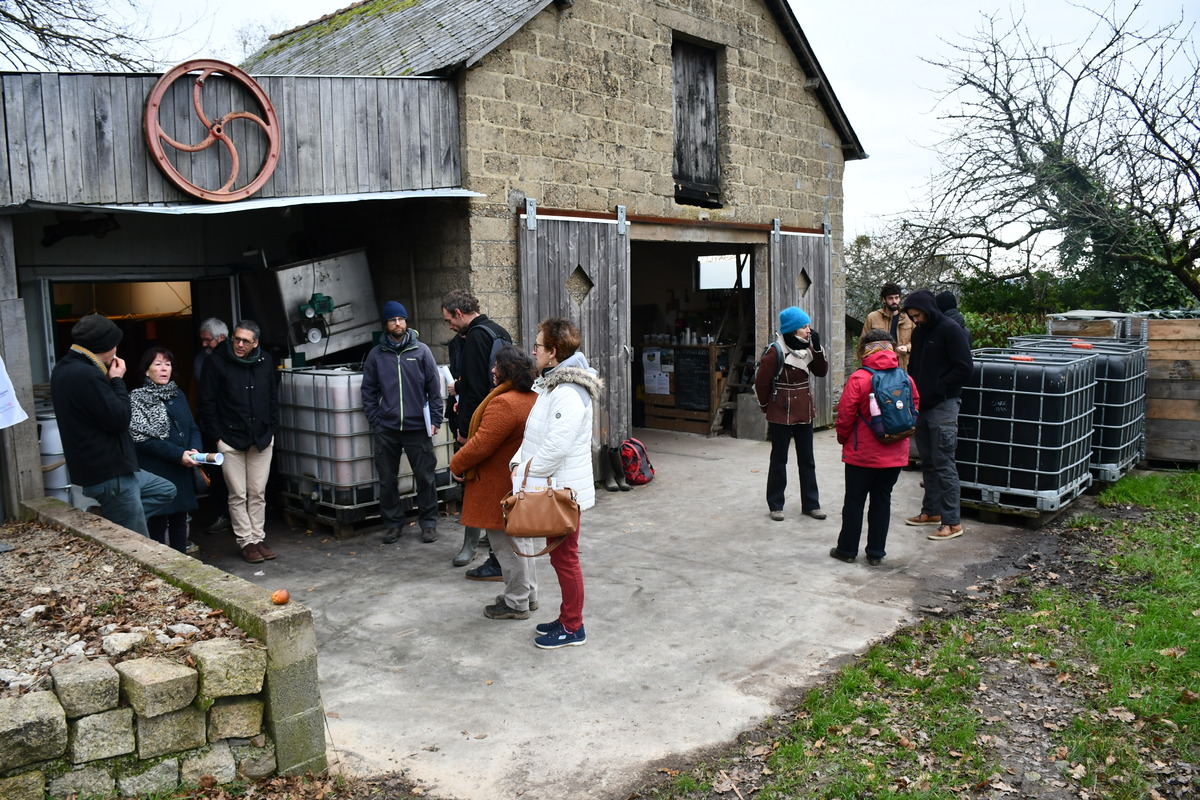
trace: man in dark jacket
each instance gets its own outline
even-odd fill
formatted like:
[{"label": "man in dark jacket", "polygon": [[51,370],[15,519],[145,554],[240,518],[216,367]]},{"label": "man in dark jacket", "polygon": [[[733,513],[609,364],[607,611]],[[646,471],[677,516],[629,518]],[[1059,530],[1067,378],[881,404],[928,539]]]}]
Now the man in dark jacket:
[{"label": "man in dark jacket", "polygon": [[260,346],[261,329],[253,320],[241,320],[231,336],[215,348],[202,373],[199,400],[200,426],[203,434],[216,442],[217,451],[224,455],[223,473],[229,493],[229,516],[243,559],[252,564],[277,557],[265,541],[266,493],[275,436],[280,424],[277,377],[274,358]]},{"label": "man in dark jacket", "polygon": [[967,325],[963,315],[957,306],[957,299],[951,291],[946,290],[941,292],[936,295],[936,302],[938,309],[942,312],[944,316],[954,321],[966,331],[969,347],[972,340],[971,332]]},{"label": "man in dark jacket", "polygon": [[973,364],[966,332],[960,325],[943,315],[929,290],[917,290],[905,299],[903,309],[916,325],[912,338],[913,350],[908,371],[915,382],[920,396],[920,412],[915,435],[925,486],[921,513],[905,520],[908,525],[937,525],[936,531],[927,535],[930,540],[952,539],[962,535],[960,511],[960,486],[956,462],[957,435],[962,386],[971,377]]},{"label": "man in dark jacket", "polygon": [[431,543],[437,540],[438,501],[435,481],[436,461],[431,437],[437,434],[443,420],[442,380],[435,360],[428,346],[420,342],[417,331],[407,329],[407,311],[401,303],[389,300],[383,307],[385,334],[378,345],[370,351],[364,364],[361,392],[364,410],[372,430],[375,466],[379,480],[381,517],[388,528],[382,541],[389,544],[399,539],[404,523],[404,512],[401,506],[398,476],[401,453],[406,455],[413,473],[423,543]]},{"label": "man in dark jacket", "polygon": [[102,514],[111,521],[149,537],[146,518],[156,515],[175,498],[175,488],[169,481],[140,470],[129,429],[131,414],[129,394],[123,378],[127,364],[115,354],[123,333],[110,319],[98,314],[89,314],[80,319],[70,332],[74,343],[67,354],[55,366],[51,376],[51,395],[68,470],[73,483],[80,485],[84,495],[97,501]]},{"label": "man in dark jacket", "polygon": [[[491,371],[493,355],[503,344],[512,342],[511,335],[501,326],[480,312],[479,300],[471,293],[460,288],[447,293],[442,302],[442,315],[449,328],[461,339],[456,365],[452,363],[452,371],[455,381],[449,388],[449,393],[458,397],[455,419],[455,440],[460,445],[466,442],[473,413],[493,387]],[[488,559],[478,567],[467,571],[466,578],[474,580],[499,581],[502,577],[502,569],[494,554],[490,550]],[[480,535],[479,528],[464,528],[464,544],[452,563],[456,566],[462,566],[470,562]]]}]

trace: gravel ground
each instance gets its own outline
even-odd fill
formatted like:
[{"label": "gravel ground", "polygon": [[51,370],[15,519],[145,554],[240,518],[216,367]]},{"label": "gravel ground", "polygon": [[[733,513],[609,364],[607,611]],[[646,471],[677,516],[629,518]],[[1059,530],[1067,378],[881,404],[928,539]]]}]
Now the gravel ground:
[{"label": "gravel ground", "polygon": [[54,663],[107,657],[113,664],[130,658],[156,655],[187,663],[187,647],[197,641],[218,638],[247,638],[225,616],[106,548],[57,529],[35,523],[17,523],[0,526],[0,539],[14,548],[0,555],[0,671],[0,698],[51,688],[49,672]]}]

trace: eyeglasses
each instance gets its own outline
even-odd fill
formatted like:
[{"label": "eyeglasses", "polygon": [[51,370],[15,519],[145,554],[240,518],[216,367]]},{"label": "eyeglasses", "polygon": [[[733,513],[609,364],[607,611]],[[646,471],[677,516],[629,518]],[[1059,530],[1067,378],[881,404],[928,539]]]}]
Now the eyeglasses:
[{"label": "eyeglasses", "polygon": [[407,319],[403,317],[394,317],[386,320],[386,324],[391,324],[397,322],[404,321]]},{"label": "eyeglasses", "polygon": [[203,343],[206,343],[210,342],[215,341],[215,338],[210,336],[201,336],[199,340]]},{"label": "eyeglasses", "polygon": [[239,344],[248,346],[256,344],[257,339],[248,339],[236,336],[231,338],[235,344]]},{"label": "eyeglasses", "polygon": [[535,342],[533,346],[533,352],[537,352],[539,349],[544,350],[549,349],[545,345]]}]

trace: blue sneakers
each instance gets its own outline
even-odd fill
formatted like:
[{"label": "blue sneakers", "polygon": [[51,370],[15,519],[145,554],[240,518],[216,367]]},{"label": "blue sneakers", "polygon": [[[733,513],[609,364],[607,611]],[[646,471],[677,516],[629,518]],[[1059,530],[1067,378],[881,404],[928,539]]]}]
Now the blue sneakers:
[{"label": "blue sneakers", "polygon": [[541,623],[535,626],[535,628],[537,635],[547,635],[559,632],[563,629],[561,623],[557,618],[553,621],[548,623]]},{"label": "blue sneakers", "polygon": [[574,632],[568,632],[556,620],[557,628],[544,635],[535,638],[535,645],[542,649],[555,649],[563,647],[584,645],[586,641],[586,633],[582,626]]}]

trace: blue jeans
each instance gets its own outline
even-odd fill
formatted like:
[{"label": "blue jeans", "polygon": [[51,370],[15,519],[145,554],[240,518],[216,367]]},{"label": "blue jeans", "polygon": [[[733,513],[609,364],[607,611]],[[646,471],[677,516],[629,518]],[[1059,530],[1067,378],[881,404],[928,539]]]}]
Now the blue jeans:
[{"label": "blue jeans", "polygon": [[921,511],[928,515],[941,517],[941,523],[947,525],[960,524],[960,482],[956,461],[958,418],[961,405],[961,398],[949,398],[930,409],[921,408],[915,435],[925,485]]},{"label": "blue jeans", "polygon": [[158,514],[174,500],[177,490],[171,482],[143,470],[111,478],[94,485],[82,487],[82,494],[97,501],[102,515],[114,523],[149,537],[147,518]]}]

